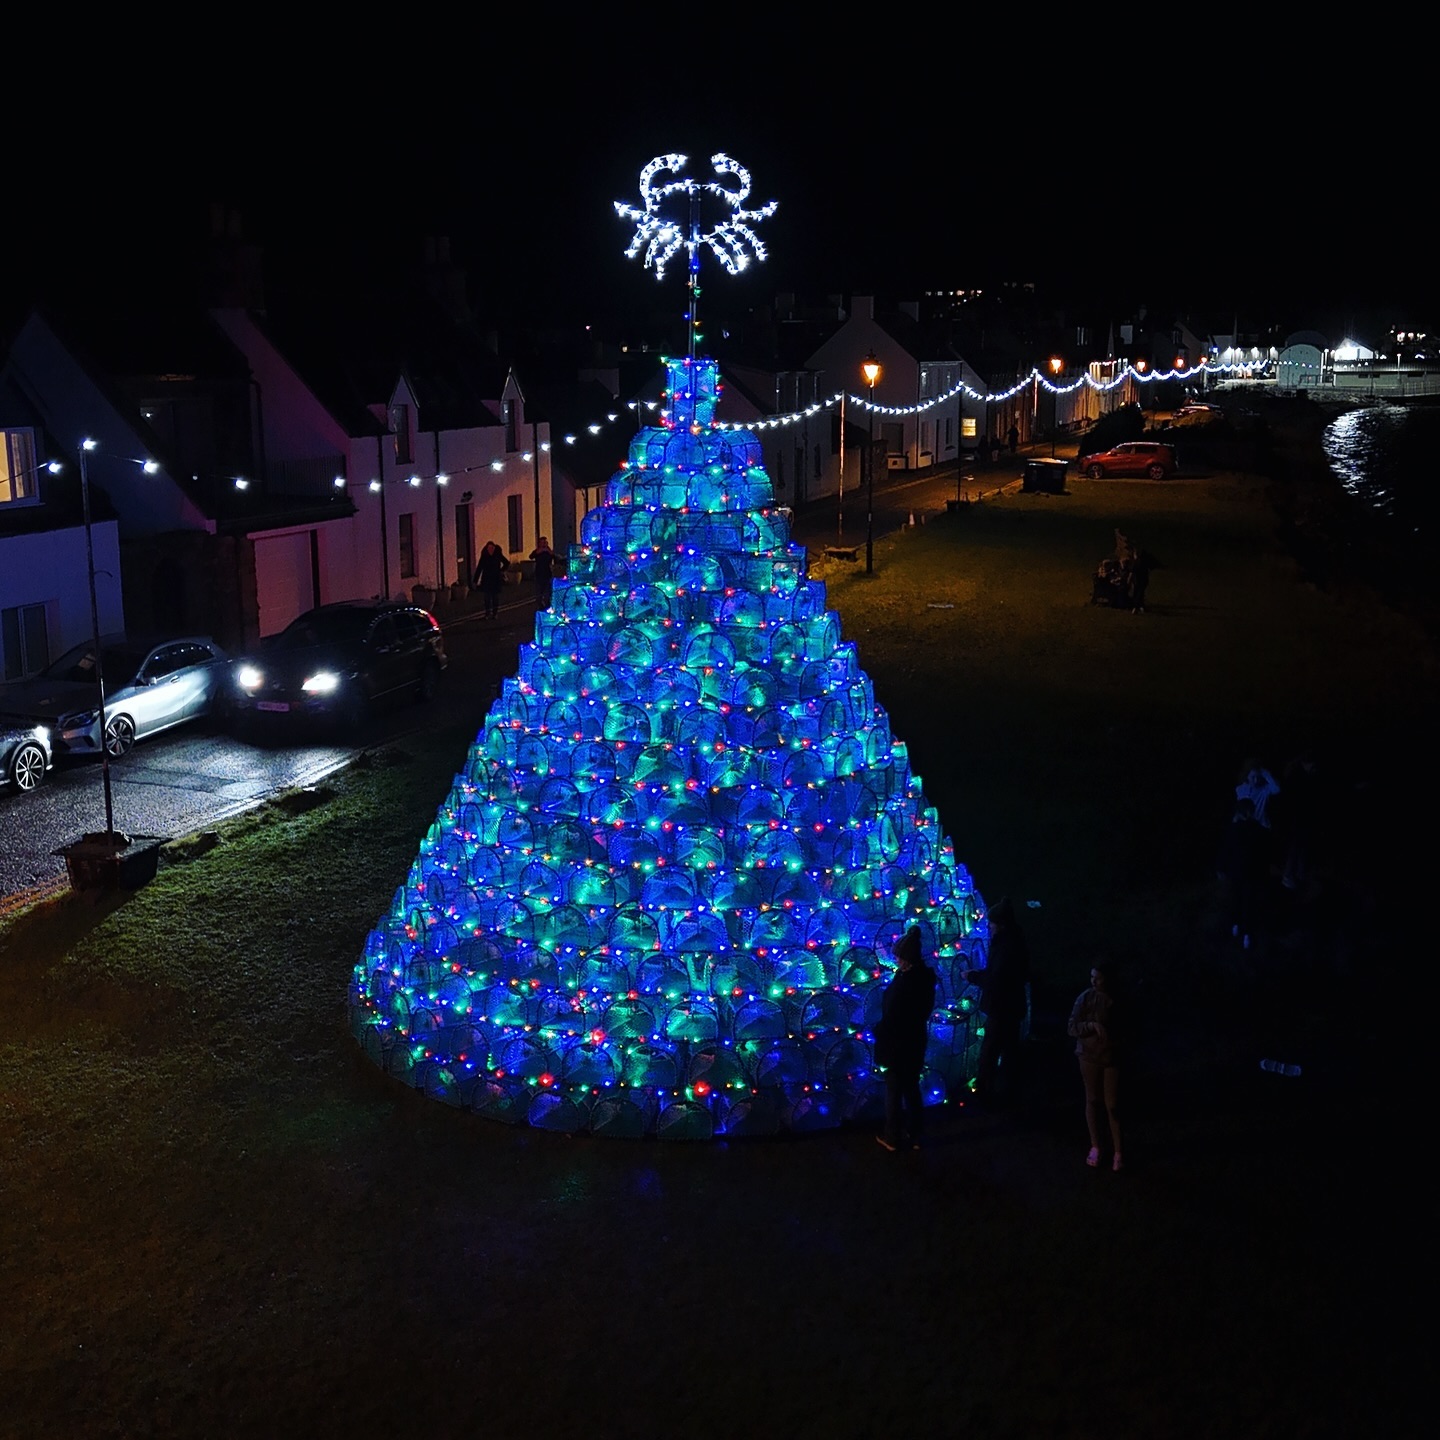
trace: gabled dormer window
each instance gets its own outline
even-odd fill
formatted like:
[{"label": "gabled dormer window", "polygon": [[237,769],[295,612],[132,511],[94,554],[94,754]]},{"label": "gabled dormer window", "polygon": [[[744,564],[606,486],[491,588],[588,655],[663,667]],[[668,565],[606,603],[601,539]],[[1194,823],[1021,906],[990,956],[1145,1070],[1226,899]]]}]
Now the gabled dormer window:
[{"label": "gabled dormer window", "polygon": [[33,432],[30,428],[0,430],[0,499],[0,504],[37,500],[39,496]]}]

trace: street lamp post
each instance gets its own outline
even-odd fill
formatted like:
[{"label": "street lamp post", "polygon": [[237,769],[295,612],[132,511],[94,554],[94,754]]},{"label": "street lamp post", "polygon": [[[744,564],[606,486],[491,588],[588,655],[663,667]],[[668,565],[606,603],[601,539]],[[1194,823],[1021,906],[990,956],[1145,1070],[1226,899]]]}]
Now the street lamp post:
[{"label": "street lamp post", "polygon": [[862,373],[869,389],[870,415],[870,440],[867,450],[867,509],[866,574],[873,574],[873,487],[875,452],[874,426],[875,404],[875,388],[881,373],[881,367],[872,350],[862,365]]},{"label": "street lamp post", "polygon": [[98,612],[87,457],[97,446],[97,441],[87,438],[82,441],[79,454],[79,466],[81,481],[83,521],[86,549],[86,561],[96,681],[98,692],[98,725],[101,744],[102,776],[106,822],[107,841],[113,845],[114,830],[113,813],[113,798],[109,764],[110,758],[107,730],[101,637]]},{"label": "street lamp post", "polygon": [[[86,565],[92,629],[92,643],[95,660],[95,676],[99,698],[97,715],[101,745],[102,779],[105,806],[107,843],[114,849],[113,797],[110,773],[110,738],[107,732],[101,634],[98,612],[88,465],[88,455],[98,448],[98,441],[86,437],[80,444],[79,465],[81,484],[83,521],[86,549]],[[139,465],[146,474],[155,474],[160,466],[153,460],[140,460],[127,457],[128,463]]]},{"label": "street lamp post", "polygon": [[[1058,390],[1052,390],[1052,396],[1053,408],[1052,413],[1051,436],[1051,458],[1056,456],[1056,442],[1059,419],[1058,414]],[[1063,368],[1063,360],[1057,356],[1050,359],[1049,364],[1053,376],[1058,380]]]}]

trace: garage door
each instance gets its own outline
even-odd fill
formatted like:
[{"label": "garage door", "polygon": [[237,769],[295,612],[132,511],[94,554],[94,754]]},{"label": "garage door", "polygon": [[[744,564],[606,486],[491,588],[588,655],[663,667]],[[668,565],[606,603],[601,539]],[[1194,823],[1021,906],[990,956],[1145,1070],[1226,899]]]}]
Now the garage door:
[{"label": "garage door", "polygon": [[316,605],[313,555],[314,531],[308,530],[255,540],[255,564],[259,634],[265,636],[278,632],[298,616]]}]

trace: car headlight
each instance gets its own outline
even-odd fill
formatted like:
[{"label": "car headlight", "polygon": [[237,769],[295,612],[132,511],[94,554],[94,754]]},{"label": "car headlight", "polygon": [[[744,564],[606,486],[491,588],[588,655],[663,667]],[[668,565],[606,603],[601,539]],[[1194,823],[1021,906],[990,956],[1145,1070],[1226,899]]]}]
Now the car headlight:
[{"label": "car headlight", "polygon": [[306,678],[301,688],[306,694],[321,695],[333,693],[338,687],[340,683],[340,677],[332,671],[320,671]]},{"label": "car headlight", "polygon": [[243,665],[236,671],[236,682],[241,689],[249,691],[259,688],[263,682],[263,672],[251,665]]},{"label": "car headlight", "polygon": [[81,712],[61,717],[57,727],[63,731],[69,731],[86,728],[94,724],[98,718],[98,711],[90,711],[88,712]]}]

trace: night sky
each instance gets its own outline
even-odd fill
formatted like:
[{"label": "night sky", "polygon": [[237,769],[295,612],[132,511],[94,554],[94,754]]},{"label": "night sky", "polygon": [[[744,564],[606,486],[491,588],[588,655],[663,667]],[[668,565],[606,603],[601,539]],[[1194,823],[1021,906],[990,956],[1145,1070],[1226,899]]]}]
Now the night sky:
[{"label": "night sky", "polygon": [[[300,53],[285,35],[199,41],[186,64],[156,67],[97,53],[55,90],[37,70],[20,91],[30,220],[6,226],[0,282],[6,324],[36,292],[138,293],[180,284],[208,231],[213,200],[239,210],[246,234],[262,242],[275,295],[373,280],[419,258],[426,235],[447,235],[478,310],[511,324],[523,318],[619,324],[656,300],[656,279],[622,254],[631,234],[611,202],[637,199],[640,167],[666,150],[685,151],[697,176],[720,149],[751,168],[754,201],[779,200],[778,214],[759,228],[771,258],[738,279],[706,271],[730,304],[763,303],[780,290],[915,298],[923,289],[1033,281],[1059,303],[1178,309],[1219,330],[1238,312],[1244,325],[1328,329],[1440,322],[1440,284],[1418,221],[1428,205],[1407,195],[1425,172],[1425,143],[1392,96],[1384,109],[1395,130],[1380,144],[1372,128],[1325,122],[1320,136],[1302,142],[1290,99],[1252,76],[1241,113],[1211,120],[1199,81],[1174,103],[1153,92],[1098,98],[1060,39],[1017,69],[1002,61],[925,65],[906,40],[907,63],[881,82],[862,35],[797,49],[798,33],[702,37],[709,21],[621,9],[585,34],[427,37],[379,30]],[[1318,79],[1313,104],[1321,115],[1328,100]]]}]

